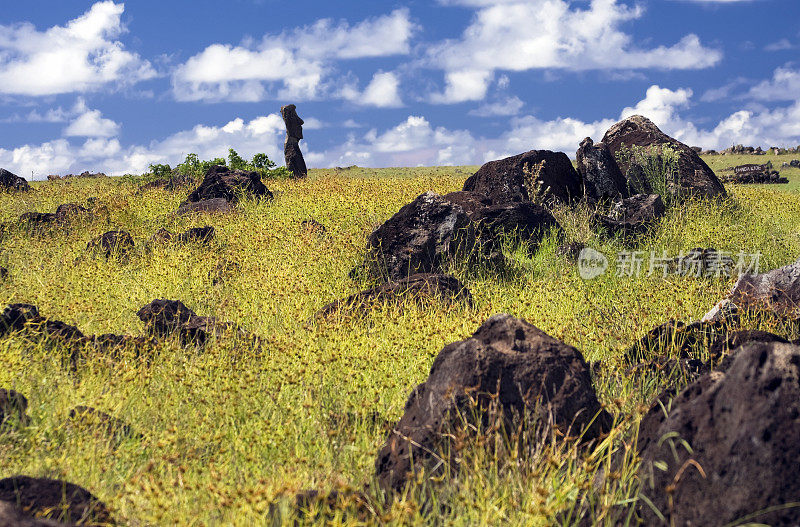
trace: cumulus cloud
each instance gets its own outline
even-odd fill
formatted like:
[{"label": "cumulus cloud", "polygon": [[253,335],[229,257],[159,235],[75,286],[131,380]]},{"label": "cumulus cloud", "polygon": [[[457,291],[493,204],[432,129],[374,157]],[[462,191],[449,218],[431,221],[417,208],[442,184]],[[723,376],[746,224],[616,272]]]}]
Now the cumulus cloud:
[{"label": "cumulus cloud", "polygon": [[774,71],[772,79],[763,81],[752,87],[749,92],[749,96],[755,99],[768,101],[795,100],[800,100],[800,70],[785,67],[779,68]]},{"label": "cumulus cloud", "polygon": [[427,65],[445,70],[445,87],[443,92],[431,94],[430,101],[437,103],[453,103],[483,99],[495,71],[521,71],[537,69],[590,70],[681,69],[701,69],[716,65],[723,58],[720,51],[703,46],[696,35],[688,34],[673,45],[644,48],[638,47],[631,36],[621,30],[622,23],[642,17],[643,9],[620,4],[615,0],[592,0],[586,9],[574,7],[571,0],[492,1],[488,0],[448,0],[444,4],[476,7],[475,18],[459,39],[453,39],[431,46],[427,55]]},{"label": "cumulus cloud", "polygon": [[73,120],[64,130],[64,136],[69,137],[111,137],[117,135],[120,127],[120,125],[112,120],[104,118],[99,110],[89,110],[87,109]]},{"label": "cumulus cloud", "polygon": [[124,5],[109,0],[95,3],[86,13],[62,26],[55,26],[40,32],[30,23],[0,26],[0,93],[11,95],[40,96],[91,91],[112,84],[130,84],[154,77],[156,73],[148,61],[142,59],[136,54],[125,50],[123,44],[115,38],[126,31],[121,21]]},{"label": "cumulus cloud", "polygon": [[404,106],[399,91],[400,81],[396,74],[391,72],[377,72],[370,82],[362,92],[353,86],[345,86],[341,92],[341,97],[358,105],[380,107],[387,108]]},{"label": "cumulus cloud", "polygon": [[[323,19],[310,26],[299,28],[276,35],[266,35],[259,43],[247,42],[237,46],[220,43],[212,44],[177,67],[172,76],[173,93],[176,99],[183,101],[230,101],[253,102],[272,98],[315,99],[332,90],[330,76],[334,70],[334,61],[408,54],[410,50],[410,39],[415,29],[407,9],[398,9],[389,14],[365,20],[352,26],[345,22],[334,23],[331,19]],[[396,77],[391,74],[379,73],[371,82],[383,84],[374,89],[383,91]]]}]

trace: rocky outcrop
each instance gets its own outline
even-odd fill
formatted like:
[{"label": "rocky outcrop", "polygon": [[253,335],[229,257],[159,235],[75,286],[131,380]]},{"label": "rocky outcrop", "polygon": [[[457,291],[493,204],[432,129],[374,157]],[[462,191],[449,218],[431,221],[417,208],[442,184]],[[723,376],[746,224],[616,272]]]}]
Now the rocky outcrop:
[{"label": "rocky outcrop", "polygon": [[611,208],[608,215],[596,214],[595,221],[611,235],[620,235],[624,237],[635,236],[646,233],[667,211],[661,198],[658,194],[638,194],[615,203]]},{"label": "rocky outcrop", "polygon": [[262,182],[260,174],[254,171],[246,171],[234,170],[222,165],[215,165],[208,169],[199,187],[190,194],[182,206],[192,203],[196,203],[214,199],[222,198],[232,204],[236,204],[241,197],[247,197],[271,199],[273,195]]},{"label": "rocky outcrop", "polygon": [[577,154],[577,170],[582,179],[586,198],[593,202],[612,202],[629,196],[627,181],[620,170],[614,157],[604,143],[594,144],[591,138],[587,137],[580,144]]},{"label": "rocky outcrop", "polygon": [[580,199],[583,195],[582,180],[565,153],[545,150],[533,150],[522,154],[486,163],[472,176],[465,182],[463,190],[476,192],[485,195],[496,205],[523,201],[552,202],[570,203]]},{"label": "rocky outcrop", "polygon": [[[663,147],[669,147],[678,154],[678,183],[681,195],[689,194],[704,197],[726,196],[726,192],[723,185],[711,169],[700,157],[695,151],[683,143],[665,134],[651,121],[645,117],[639,115],[635,115],[619,122],[612,126],[605,134],[602,141],[615,157],[623,148],[640,147],[652,147],[657,151]],[[619,168],[631,182],[634,167],[622,160],[618,160]]]},{"label": "rocky outcrop", "polygon": [[302,126],[304,122],[297,114],[295,105],[292,104],[281,107],[281,114],[285,124],[287,132],[284,149],[286,168],[297,178],[302,178],[307,176],[307,168],[301,151],[299,145],[299,141],[303,139]]},{"label": "rocky outcrop", "polygon": [[347,315],[363,311],[378,303],[390,301],[433,299],[446,303],[462,302],[468,305],[472,304],[472,297],[468,289],[457,279],[449,275],[431,274],[415,274],[409,277],[396,281],[388,281],[376,287],[362,291],[343,299],[332,302],[320,309],[316,315],[317,318],[324,318],[336,313]]},{"label": "rocky outcrop", "polygon": [[393,216],[376,229],[369,237],[368,244],[367,266],[369,274],[374,277],[398,281],[418,273],[443,273],[448,262],[460,255],[464,255],[475,247],[475,233],[471,221],[462,208],[446,200],[436,193],[430,191],[420,195],[412,202],[404,206]]},{"label": "rocky outcrop", "polygon": [[642,460],[639,476],[642,486],[640,491],[652,505],[640,499],[638,509],[646,525],[727,525],[748,519],[759,524],[790,526],[800,524],[800,508],[784,506],[796,502],[800,491],[800,481],[796,476],[797,460],[800,456],[800,347],[789,344],[772,342],[748,344],[738,349],[723,367],[698,379],[683,390],[668,404],[665,393],[640,422],[637,446]]},{"label": "rocky outcrop", "polygon": [[[454,433],[468,434],[487,433],[488,421],[505,423],[509,427],[517,426],[524,417],[530,426],[543,426],[549,422],[566,435],[589,441],[599,438],[610,427],[611,419],[598,401],[591,380],[589,368],[578,350],[551,337],[526,321],[507,315],[497,315],[487,320],[470,338],[445,346],[436,357],[427,380],[413,390],[405,406],[404,413],[378,454],[376,467],[379,483],[385,490],[401,490],[409,480],[409,475],[423,468],[427,469],[426,477],[437,477],[449,465],[456,469],[455,450],[450,443]],[[471,423],[473,427],[464,427],[465,422]]]},{"label": "rocky outcrop", "polygon": [[14,174],[7,170],[0,168],[0,191],[14,192],[21,191],[30,191],[30,184],[23,178]]},{"label": "rocky outcrop", "polygon": [[45,478],[36,478],[19,475],[0,480],[0,501],[11,504],[30,516],[56,519],[71,524],[86,525],[107,524],[114,523],[107,506],[87,490],[77,485],[65,481]]}]

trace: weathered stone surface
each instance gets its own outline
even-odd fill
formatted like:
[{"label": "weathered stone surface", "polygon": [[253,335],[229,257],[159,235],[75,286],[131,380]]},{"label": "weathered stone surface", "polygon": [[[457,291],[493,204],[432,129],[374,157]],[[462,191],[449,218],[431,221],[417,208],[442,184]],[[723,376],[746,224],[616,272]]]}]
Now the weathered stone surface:
[{"label": "weathered stone surface", "polygon": [[57,219],[54,213],[29,212],[21,214],[18,220],[20,224],[30,227],[43,227],[55,223]]},{"label": "weathered stone surface", "polygon": [[91,251],[95,251],[107,257],[114,255],[122,256],[134,248],[134,242],[132,237],[127,231],[109,231],[90,241],[87,245],[87,249]]},{"label": "weathered stone surface", "polygon": [[470,220],[462,208],[446,200],[434,192],[430,191],[420,195],[412,202],[404,206],[393,216],[375,230],[369,237],[367,262],[370,274],[376,277],[383,277],[397,281],[417,273],[442,273],[446,264],[454,258],[475,247],[475,235]]},{"label": "weathered stone surface", "polygon": [[666,213],[666,209],[660,196],[656,194],[638,194],[615,203],[607,216],[599,214],[595,215],[595,220],[611,235],[619,234],[624,237],[640,235],[648,231],[651,226]]},{"label": "weathered stone surface", "polygon": [[200,243],[208,243],[215,237],[215,229],[211,226],[203,226],[189,229],[183,233],[178,234],[174,234],[162,228],[151,237],[151,241],[163,243],[171,242],[179,244]]},{"label": "weathered stone surface", "polygon": [[306,177],[307,173],[306,165],[301,151],[299,145],[299,141],[303,139],[302,126],[304,122],[297,114],[295,105],[292,104],[281,107],[281,114],[285,124],[287,132],[284,149],[286,168],[297,178]]},{"label": "weathered stone surface", "polygon": [[487,196],[481,193],[469,191],[455,191],[441,196],[446,200],[461,207],[470,217],[477,212],[492,205],[491,199]]},{"label": "weathered stone surface", "polygon": [[226,198],[212,198],[183,204],[177,209],[176,214],[181,215],[196,213],[207,213],[211,214],[222,213],[227,213],[234,210],[234,206]]},{"label": "weathered stone surface", "polygon": [[720,320],[733,316],[740,311],[763,311],[793,320],[800,319],[800,259],[792,264],[761,274],[742,274],[727,297],[705,315],[704,320]]},{"label": "weathered stone surface", "polygon": [[507,158],[486,163],[472,176],[465,182],[463,190],[477,192],[488,196],[494,205],[516,202],[537,200],[570,203],[581,198],[583,194],[581,179],[566,154],[544,150],[531,150],[531,151]]},{"label": "weathered stone surface", "polygon": [[10,503],[28,515],[54,519],[72,524],[102,524],[113,523],[110,513],[105,505],[88,491],[77,485],[60,480],[41,478],[35,478],[19,475],[0,480],[0,502]]},{"label": "weathered stone surface", "polygon": [[591,138],[587,137],[580,144],[577,154],[577,170],[583,181],[586,199],[597,202],[610,202],[629,197],[629,191],[627,181],[620,170],[614,157],[604,143],[594,144]]},{"label": "weathered stone surface", "polygon": [[[408,480],[408,474],[426,466],[429,476],[436,476],[444,463],[455,467],[455,459],[436,459],[443,452],[456,452],[449,448],[450,434],[463,427],[463,419],[472,422],[484,432],[492,412],[500,412],[504,422],[512,426],[522,417],[542,420],[538,423],[551,422],[564,433],[588,441],[598,438],[610,428],[611,418],[598,402],[591,380],[589,367],[578,350],[551,337],[525,321],[504,314],[491,317],[468,339],[445,346],[434,361],[428,379],[413,390],[406,404],[404,413],[378,454],[376,469],[380,485],[387,490],[401,490]],[[473,406],[479,411],[492,410],[481,417],[480,423],[472,421]]]},{"label": "weathered stone surface", "polygon": [[262,182],[260,174],[254,171],[248,171],[232,170],[226,166],[216,165],[208,169],[200,186],[189,195],[182,205],[218,198],[222,198],[233,204],[237,203],[241,196],[271,199],[273,195]]},{"label": "weathered stone surface", "polygon": [[379,286],[356,293],[346,298],[334,301],[320,309],[316,315],[320,319],[336,313],[349,314],[365,310],[378,303],[392,300],[433,298],[446,303],[463,302],[470,306],[472,302],[472,297],[468,289],[456,278],[450,275],[430,274],[421,273],[413,275],[398,281],[389,281]]},{"label": "weathered stone surface", "polygon": [[[638,146],[659,148],[667,145],[678,153],[679,183],[682,194],[689,194],[705,197],[725,196],[727,191],[714,173],[695,151],[688,146],[665,134],[651,121],[645,117],[639,115],[635,115],[619,122],[612,126],[605,134],[602,141],[614,157],[624,147]],[[629,167],[623,163],[618,166],[630,181]]]},{"label": "weathered stone surface", "polygon": [[[704,526],[729,524],[754,514],[749,520],[761,524],[790,526],[800,524],[800,509],[796,507],[769,509],[795,502],[800,494],[800,479],[796,478],[797,462],[800,457],[800,348],[793,345],[773,342],[748,344],[736,350],[725,366],[696,380],[677,395],[669,405],[657,404],[645,415],[640,425],[637,445],[642,461],[639,476],[642,482],[641,491],[666,519],[666,525]],[[661,525],[660,520],[643,499],[639,501],[639,511],[646,525]]]},{"label": "weathered stone surface", "polygon": [[0,190],[7,191],[26,191],[30,190],[30,186],[25,179],[12,173],[5,169],[0,168]]},{"label": "weathered stone surface", "polygon": [[8,502],[0,501],[0,527],[72,527],[76,524],[67,524],[54,520],[39,518],[35,518],[26,514],[23,510],[13,504]]},{"label": "weathered stone surface", "polygon": [[28,323],[40,324],[44,322],[44,318],[40,314],[37,307],[31,304],[15,303],[7,306],[0,317],[0,335],[4,335],[11,332],[24,330]]},{"label": "weathered stone surface", "polygon": [[17,391],[8,389],[0,389],[0,430],[2,430],[2,426],[8,422],[15,421],[21,424],[27,424],[29,421],[27,414],[28,401],[26,397]]},{"label": "weathered stone surface", "polygon": [[526,242],[532,251],[537,247],[542,237],[554,230],[563,234],[563,230],[554,217],[546,208],[531,202],[516,202],[491,206],[479,209],[471,215],[471,219],[476,225],[478,238],[483,242],[495,243],[501,236],[517,236],[522,241]]},{"label": "weathered stone surface", "polygon": [[718,338],[709,346],[708,351],[709,357],[715,360],[719,359],[726,355],[730,352],[746,344],[760,342],[765,343],[769,342],[786,343],[790,343],[787,339],[774,333],[758,330],[738,330],[722,335]]}]

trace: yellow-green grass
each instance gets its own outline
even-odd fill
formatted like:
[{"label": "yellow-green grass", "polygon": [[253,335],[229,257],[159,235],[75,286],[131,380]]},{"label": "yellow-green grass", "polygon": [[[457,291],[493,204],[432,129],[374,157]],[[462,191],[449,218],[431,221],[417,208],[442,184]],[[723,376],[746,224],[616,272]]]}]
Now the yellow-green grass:
[{"label": "yellow-green grass", "polygon": [[[300,489],[368,488],[374,496],[374,458],[386,435],[385,423],[397,421],[410,390],[425,379],[434,357],[445,344],[468,337],[489,315],[506,312],[525,319],[605,365],[594,379],[602,402],[618,417],[615,433],[592,454],[556,442],[512,458],[496,459],[480,448],[468,457],[458,483],[432,490],[435,500],[422,500],[428,490],[416,489],[365,519],[366,523],[525,524],[571,523],[581,504],[591,503],[596,513],[626,516],[636,498],[634,443],[638,418],[664,382],[656,376],[630,377],[617,368],[619,354],[648,330],[672,318],[698,319],[725,294],[734,280],[651,276],[627,277],[614,275],[616,253],[630,249],[674,255],[698,246],[760,254],[762,270],[792,263],[800,252],[800,199],[772,186],[731,186],[731,198],[721,203],[694,200],[670,211],[662,225],[633,248],[601,238],[587,227],[587,209],[555,211],[570,237],[608,254],[613,269],[591,282],[580,279],[575,265],[557,255],[555,238],[548,238],[534,257],[509,244],[512,270],[502,276],[457,265],[451,270],[466,283],[476,300],[473,307],[432,304],[378,305],[362,317],[309,321],[321,306],[367,285],[347,277],[363,256],[369,232],[421,192],[458,190],[475,167],[441,168],[316,170],[304,181],[266,181],[277,197],[271,202],[246,201],[231,215],[180,217],[171,215],[188,192],[137,191],[137,184],[113,179],[36,183],[31,193],[0,196],[0,221],[11,221],[24,211],[53,211],[58,204],[95,198],[110,211],[108,217],[34,234],[9,229],[0,243],[0,263],[9,269],[10,277],[0,285],[0,303],[25,302],[37,305],[43,315],[77,325],[85,334],[144,332],[135,312],[154,298],[179,299],[199,314],[231,321],[260,337],[260,344],[219,340],[200,350],[165,341],[150,364],[126,356],[115,362],[92,356],[75,374],[61,368],[61,351],[17,336],[0,339],[0,387],[17,389],[30,399],[31,426],[0,435],[0,478],[18,474],[59,477],[88,488],[109,505],[120,524],[247,525],[266,523],[271,502],[288,511],[287,496]],[[90,405],[126,421],[145,437],[114,443],[99,435],[65,425],[70,407]],[[126,261],[89,256],[84,248],[91,238],[113,228],[131,232],[138,246]],[[148,238],[162,226],[175,232],[206,224],[215,226],[217,236],[209,247],[149,245]],[[595,478],[612,449],[630,456],[605,481]],[[325,235],[302,230],[301,221],[312,217],[327,227]],[[357,522],[358,518],[342,510],[326,521]],[[238,264],[220,273],[219,261]]]}]

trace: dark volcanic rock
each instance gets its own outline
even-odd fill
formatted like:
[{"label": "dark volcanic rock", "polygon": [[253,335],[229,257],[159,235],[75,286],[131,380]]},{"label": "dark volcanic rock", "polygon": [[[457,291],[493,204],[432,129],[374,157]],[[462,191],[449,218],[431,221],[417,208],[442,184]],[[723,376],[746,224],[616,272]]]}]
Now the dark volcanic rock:
[{"label": "dark volcanic rock", "polygon": [[181,207],[189,203],[194,203],[217,198],[222,198],[233,204],[237,203],[241,196],[261,197],[271,199],[273,195],[262,182],[260,174],[254,171],[250,172],[237,170],[232,170],[225,166],[215,165],[208,169],[202,182],[198,188],[190,194]]},{"label": "dark volcanic rock", "polygon": [[507,158],[486,163],[464,183],[463,191],[474,191],[488,196],[494,205],[512,202],[540,200],[548,201],[552,200],[569,203],[581,198],[583,194],[581,180],[565,153],[543,150],[534,150]]},{"label": "dark volcanic rock", "polygon": [[638,194],[615,203],[608,216],[597,214],[594,219],[612,235],[620,234],[625,237],[643,234],[659,219],[665,214],[666,209],[660,196],[656,194]]},{"label": "dark volcanic rock", "polygon": [[132,350],[136,358],[141,357],[148,350],[152,350],[159,343],[154,339],[142,336],[109,334],[96,335],[89,338],[95,349],[104,355],[114,359],[120,358],[123,351],[127,349]]},{"label": "dark volcanic rock", "polygon": [[[639,146],[660,148],[667,145],[678,153],[679,183],[681,188],[681,192],[704,197],[726,196],[726,192],[723,185],[711,169],[700,157],[697,153],[688,146],[666,135],[651,120],[639,115],[635,115],[619,122],[612,126],[605,134],[602,141],[608,148],[612,155],[616,156],[623,147]],[[631,180],[630,168],[623,163],[618,168]]]},{"label": "dark volcanic rock", "polygon": [[[800,494],[800,479],[796,478],[797,462],[800,457],[800,347],[774,342],[748,344],[736,350],[725,368],[703,376],[680,392],[668,406],[657,404],[645,415],[640,425],[637,446],[642,459],[639,476],[642,483],[641,493],[647,497],[666,519],[666,525],[727,525],[747,518],[759,524],[790,526],[800,524],[800,507],[784,508],[780,506],[795,502]],[[639,511],[646,525],[662,525],[660,521],[643,499],[639,501]]]},{"label": "dark volcanic rock", "polygon": [[28,399],[20,393],[14,390],[0,389],[0,428],[8,421],[15,420],[21,424],[27,424],[29,419],[26,413],[28,405]]},{"label": "dark volcanic rock", "polygon": [[14,476],[0,480],[0,501],[10,503],[16,506],[27,514],[49,518],[69,523],[82,524],[113,523],[110,513],[106,506],[88,491],[76,485],[65,481],[43,478],[34,478],[26,476]]},{"label": "dark volcanic rock", "polygon": [[518,202],[491,206],[477,210],[471,217],[476,226],[479,239],[483,242],[493,241],[502,236],[518,236],[520,240],[528,243],[531,251],[537,247],[542,237],[548,234],[554,229],[559,232],[563,232],[560,225],[549,211],[540,205],[530,202]]},{"label": "dark volcanic rock", "polygon": [[491,199],[485,195],[477,192],[465,191],[455,191],[441,196],[446,200],[460,206],[470,217],[478,211],[492,205]]},{"label": "dark volcanic rock", "polygon": [[764,343],[768,342],[789,343],[789,341],[783,337],[769,332],[758,330],[738,330],[721,336],[710,345],[708,349],[708,353],[711,358],[716,360],[728,354],[729,352],[749,343],[760,342]]},{"label": "dark volcanic rock", "polygon": [[67,222],[83,218],[87,218],[91,216],[91,214],[88,209],[80,205],[73,203],[66,203],[58,206],[55,213],[56,220],[60,222]]},{"label": "dark volcanic rock", "polygon": [[587,137],[581,143],[577,153],[577,170],[583,180],[586,197],[592,201],[609,202],[628,197],[629,193],[627,181],[620,170],[614,157],[604,143],[594,144],[591,138]]},{"label": "dark volcanic rock", "polygon": [[377,277],[385,277],[392,280],[400,280],[416,273],[441,273],[448,261],[472,249],[476,244],[474,230],[468,217],[462,208],[446,200],[434,192],[429,191],[419,196],[412,202],[404,206],[393,216],[375,230],[369,237],[367,262],[370,267],[370,274]]},{"label": "dark volcanic rock", "polygon": [[742,311],[764,311],[793,320],[800,319],[800,259],[794,263],[762,274],[742,274],[737,281],[729,295],[705,316],[703,320],[717,320],[723,318],[726,313]]},{"label": "dark volcanic rock", "polygon": [[376,287],[359,292],[344,299],[334,301],[319,310],[315,317],[323,318],[335,313],[341,313],[348,314],[367,309],[377,303],[395,299],[399,300],[405,298],[417,299],[426,298],[435,298],[446,303],[461,302],[471,305],[472,297],[468,289],[456,278],[449,275],[427,274],[416,274],[398,281],[390,281]]},{"label": "dark volcanic rock", "polygon": [[224,198],[214,198],[212,199],[207,199],[195,202],[185,203],[183,204],[177,209],[176,214],[181,215],[193,213],[227,213],[234,210],[233,204]]},{"label": "dark volcanic rock", "polygon": [[57,219],[56,214],[52,213],[30,212],[21,214],[18,220],[20,224],[30,227],[38,227],[50,225],[56,222]]},{"label": "dark volcanic rock", "polygon": [[127,231],[109,231],[91,240],[87,245],[87,249],[91,251],[96,251],[107,257],[114,255],[123,255],[134,248],[134,242],[132,237]]},{"label": "dark volcanic rock", "polygon": [[30,186],[25,179],[14,174],[5,169],[0,168],[0,190],[9,191],[26,191],[30,190]]},{"label": "dark volcanic rock", "polygon": [[39,324],[44,322],[44,318],[40,315],[37,307],[33,305],[21,303],[15,303],[7,306],[0,317],[0,335],[4,335],[13,331],[22,331],[28,323],[35,323]]},{"label": "dark volcanic rock", "polygon": [[167,337],[173,334],[178,334],[184,344],[192,343],[202,345],[206,342],[211,335],[221,335],[227,333],[235,333],[240,336],[244,333],[234,324],[227,322],[220,322],[215,317],[199,316],[181,302],[175,300],[157,299],[144,306],[137,312],[137,316],[145,323],[146,330],[152,335],[160,337]]},{"label": "dark volcanic rock", "polygon": [[505,422],[512,426],[523,416],[541,419],[540,423],[551,422],[564,433],[590,441],[599,437],[610,428],[611,418],[598,402],[591,380],[589,367],[578,350],[551,337],[525,321],[506,315],[497,315],[487,320],[469,339],[445,346],[434,361],[428,379],[413,390],[406,404],[404,414],[378,454],[376,469],[381,488],[398,491],[405,486],[409,473],[426,466],[430,471],[426,476],[436,476],[442,467],[439,461],[455,467],[455,459],[438,460],[439,454],[449,451],[455,453],[455,446],[448,444],[453,433],[463,427],[463,419],[470,421],[475,401],[478,411],[493,409],[481,415],[481,422],[473,423],[484,431],[492,412],[500,412]]},{"label": "dark volcanic rock", "polygon": [[170,232],[163,228],[156,232],[151,239],[151,241],[158,242],[174,242],[179,244],[198,243],[207,243],[213,239],[215,235],[215,229],[211,226],[200,227],[192,228],[183,233],[177,235]]},{"label": "dark volcanic rock", "polygon": [[71,527],[76,524],[67,524],[53,520],[37,518],[27,515],[24,511],[13,504],[8,502],[0,501],[0,527]]}]

